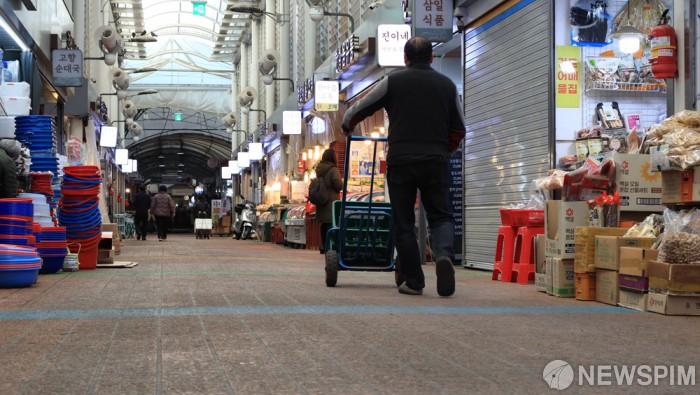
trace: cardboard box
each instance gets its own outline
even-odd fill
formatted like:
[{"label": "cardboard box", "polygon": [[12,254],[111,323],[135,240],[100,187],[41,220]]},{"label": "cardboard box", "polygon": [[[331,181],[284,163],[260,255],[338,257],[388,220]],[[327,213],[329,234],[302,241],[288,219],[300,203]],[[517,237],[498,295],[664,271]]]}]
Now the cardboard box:
[{"label": "cardboard box", "polygon": [[535,283],[536,291],[541,292],[546,292],[546,276],[545,272],[546,268],[546,263],[544,250],[545,240],[544,235],[536,235],[533,241],[534,245],[535,257]]},{"label": "cardboard box", "polygon": [[661,205],[662,199],[662,181],[660,173],[651,171],[650,155],[640,154],[619,154],[615,156],[615,168],[616,172],[615,179],[617,192],[619,192],[621,201],[620,206],[620,211],[642,211],[661,212],[665,208]]},{"label": "cardboard box", "polygon": [[644,276],[638,276],[623,274],[618,274],[618,285],[620,290],[625,290],[630,292],[643,293],[648,292],[649,288],[649,282],[648,277]]},{"label": "cardboard box", "polygon": [[700,166],[691,170],[681,171],[670,170],[662,172],[662,203],[667,204],[695,202],[700,202]]},{"label": "cardboard box", "polygon": [[646,311],[647,307],[648,293],[640,293],[632,292],[620,289],[619,294],[619,300],[618,304],[619,306],[639,311]]},{"label": "cardboard box", "polygon": [[619,268],[620,275],[647,276],[647,263],[651,260],[656,260],[658,257],[659,250],[655,249],[636,247],[624,247],[620,247]]},{"label": "cardboard box", "polygon": [[588,301],[596,301],[596,273],[575,273],[575,297],[577,300]]},{"label": "cardboard box", "polygon": [[656,292],[660,291],[681,292],[696,292],[700,293],[700,265],[692,264],[670,264],[653,260],[648,262],[647,269],[647,273],[649,277],[649,289]]},{"label": "cardboard box", "polygon": [[619,298],[618,275],[617,271],[602,269],[596,269],[596,301],[612,305],[617,305]]},{"label": "cardboard box", "polygon": [[108,231],[102,231],[101,239],[100,240],[98,244],[98,250],[112,250],[114,247],[113,239],[115,236],[114,232]]},{"label": "cardboard box", "polygon": [[114,263],[115,250],[113,248],[109,250],[102,250],[98,249],[97,259],[97,263]]},{"label": "cardboard box", "polygon": [[636,238],[628,237],[606,236],[595,236],[595,265],[596,269],[618,270],[620,255],[619,256],[620,247],[641,247],[650,248],[656,240],[653,238]]},{"label": "cardboard box", "polygon": [[115,238],[121,238],[120,233],[118,227],[118,225],[114,223],[103,223],[102,228],[103,232],[112,232],[115,236],[116,234]]},{"label": "cardboard box", "polygon": [[231,225],[231,216],[227,215],[221,218],[221,225],[224,227],[230,227]]},{"label": "cardboard box", "polygon": [[600,227],[577,227],[575,239],[575,262],[574,269],[575,273],[595,273],[595,237],[599,235],[616,236],[623,236],[628,230],[624,228]]},{"label": "cardboard box", "polygon": [[647,311],[668,315],[681,315],[696,316],[700,315],[700,295],[696,294],[681,295],[673,294],[663,294],[651,292],[648,294],[647,305]]},{"label": "cardboard box", "polygon": [[563,259],[573,259],[575,250],[575,231],[576,227],[587,225],[587,221],[588,207],[586,202],[571,202],[556,200],[551,200],[546,202],[545,211],[545,254],[549,257],[557,257]]},{"label": "cardboard box", "polygon": [[550,263],[552,270],[552,295],[560,297],[575,297],[575,287],[573,267],[574,263],[572,259],[565,259],[550,257],[546,259],[552,263]]},{"label": "cardboard box", "polygon": [[550,257],[546,258],[545,271],[545,290],[547,294],[552,295],[553,295],[553,268],[552,266],[553,262]]}]

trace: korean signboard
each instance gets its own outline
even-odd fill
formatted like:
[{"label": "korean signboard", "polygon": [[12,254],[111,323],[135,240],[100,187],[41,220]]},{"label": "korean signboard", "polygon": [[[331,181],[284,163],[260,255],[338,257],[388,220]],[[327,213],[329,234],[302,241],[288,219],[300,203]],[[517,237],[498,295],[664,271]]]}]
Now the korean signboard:
[{"label": "korean signboard", "polygon": [[354,35],[342,43],[336,51],[336,72],[341,73],[349,68],[352,64],[356,62],[357,58],[357,54],[360,50],[359,45],[359,37]]},{"label": "korean signboard", "polygon": [[216,224],[222,216],[226,214],[226,213],[223,209],[223,205],[222,200],[214,199],[211,202],[211,209],[212,221]]},{"label": "korean signboard", "polygon": [[411,36],[411,29],[410,25],[404,24],[384,24],[378,26],[377,39],[377,50],[378,62],[381,67],[389,67],[404,66],[404,45]]},{"label": "korean signboard", "polygon": [[52,51],[52,71],[53,85],[61,87],[78,87],[82,86],[83,76],[83,54],[81,50],[59,49]]},{"label": "korean signboard", "polygon": [[580,60],[581,56],[580,47],[570,46],[556,46],[556,107],[561,108],[580,108],[580,70],[581,64]]},{"label": "korean signboard", "polygon": [[336,81],[316,81],[314,90],[315,90],[314,100],[315,106],[315,110],[320,111],[337,111],[339,107],[339,83]]},{"label": "korean signboard", "polygon": [[415,35],[424,37],[433,42],[443,42],[450,41],[453,35],[453,0],[416,0],[414,3],[414,16],[413,20],[415,29]]},{"label": "korean signboard", "polygon": [[283,135],[297,135],[301,134],[302,130],[302,115],[301,111],[283,111]]}]

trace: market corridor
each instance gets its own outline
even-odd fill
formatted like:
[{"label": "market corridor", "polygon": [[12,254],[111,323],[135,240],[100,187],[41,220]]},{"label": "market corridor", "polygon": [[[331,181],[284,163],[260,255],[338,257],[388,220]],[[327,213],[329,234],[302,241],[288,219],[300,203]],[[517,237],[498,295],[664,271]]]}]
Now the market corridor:
[{"label": "market corridor", "polygon": [[[537,294],[533,287],[491,281],[490,273],[457,269],[457,292],[453,298],[437,297],[432,266],[426,266],[429,283],[423,296],[398,295],[391,273],[340,273],[337,288],[325,287],[322,256],[316,251],[291,249],[279,245],[217,237],[197,241],[193,235],[174,234],[166,242],[125,240],[119,260],[138,260],[138,266],[127,269],[102,269],[41,276],[36,284],[26,289],[0,289],[0,364],[4,370],[0,393],[61,394],[194,393],[198,394],[385,393],[407,394],[508,393],[543,393],[549,390],[541,375],[546,364],[557,358],[576,365],[699,365],[700,337],[697,317],[671,317]],[[696,393],[696,387],[674,387],[661,390]]]}]

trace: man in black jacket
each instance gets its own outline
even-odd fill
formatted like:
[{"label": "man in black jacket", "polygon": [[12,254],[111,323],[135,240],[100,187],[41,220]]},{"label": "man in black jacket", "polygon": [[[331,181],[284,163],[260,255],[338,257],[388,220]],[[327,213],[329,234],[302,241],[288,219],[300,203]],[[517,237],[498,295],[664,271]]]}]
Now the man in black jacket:
[{"label": "man in black jacket", "polygon": [[134,198],[135,218],[134,218],[137,236],[137,240],[146,240],[148,220],[148,214],[151,204],[151,198],[145,191],[145,187],[140,184],[138,193],[136,194]]},{"label": "man in black jacket", "polygon": [[396,248],[400,259],[401,284],[398,289],[401,294],[421,295],[425,284],[418,245],[414,232],[414,205],[418,189],[427,214],[432,236],[433,254],[436,258],[437,291],[440,296],[451,296],[455,291],[454,268],[452,262],[454,255],[454,218],[449,196],[450,175],[448,168],[448,157],[457,150],[466,130],[462,104],[455,85],[450,79],[429,67],[434,55],[431,43],[427,38],[417,36],[408,40],[404,48],[404,60],[407,68],[388,75],[366,96],[348,110],[344,116],[342,128],[345,133],[350,133],[359,122],[383,108],[388,112],[389,122],[387,169],[387,181],[391,203]]}]

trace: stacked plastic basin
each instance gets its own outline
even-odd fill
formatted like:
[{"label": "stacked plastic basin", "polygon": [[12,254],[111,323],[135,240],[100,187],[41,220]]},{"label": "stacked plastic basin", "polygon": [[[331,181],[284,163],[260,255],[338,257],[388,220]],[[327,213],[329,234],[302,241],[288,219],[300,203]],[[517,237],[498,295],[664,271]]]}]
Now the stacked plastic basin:
[{"label": "stacked plastic basin", "polygon": [[33,211],[34,215],[33,222],[41,224],[41,226],[49,227],[54,225],[51,215],[51,209],[48,203],[45,195],[37,193],[21,193],[17,196],[20,198],[25,198],[32,199],[33,205]]},{"label": "stacked plastic basin", "polygon": [[61,197],[59,201],[59,209],[58,216],[60,225],[66,227],[66,238],[72,253],[79,253],[78,259],[80,264],[80,270],[88,270],[95,269],[97,264],[97,251],[102,231],[102,218],[99,209],[99,193],[102,180],[99,167],[94,166],[67,166],[63,168],[64,175],[61,187]]},{"label": "stacked plastic basin", "polygon": [[0,244],[8,244],[29,247],[34,247],[36,243],[36,239],[32,232],[34,207],[32,198],[7,198],[5,199],[0,199]]},{"label": "stacked plastic basin", "polygon": [[39,272],[42,266],[42,261],[35,249],[26,247],[6,244],[0,244],[0,288],[17,288],[30,286],[35,283]]},{"label": "stacked plastic basin", "polygon": [[67,252],[66,227],[41,227],[40,232],[37,238],[37,250],[43,262],[40,273],[45,274],[50,274],[55,273],[62,269]]},{"label": "stacked plastic basin", "polygon": [[[59,160],[57,156],[55,125],[54,117],[41,115],[15,116],[15,131],[16,139],[30,149],[31,159],[30,172],[51,172],[53,175],[52,182],[57,183],[59,178]],[[47,199],[52,209],[56,210],[56,203],[51,199]],[[42,192],[49,197],[53,197],[55,194],[46,190]],[[53,190],[58,188],[57,184],[52,184]]]},{"label": "stacked plastic basin", "polygon": [[57,225],[57,219],[55,215],[57,207],[57,203],[54,194],[54,187],[52,183],[55,175],[49,171],[43,172],[30,172],[29,175],[31,179],[31,189],[33,194],[40,194],[44,196],[45,200],[49,207],[51,224],[44,223],[44,217],[40,221],[34,220],[37,222],[41,222],[43,226]]},{"label": "stacked plastic basin", "polygon": [[41,171],[50,170],[56,174],[58,167],[58,159],[56,156],[56,143],[54,117],[41,115],[15,116],[15,135],[17,140],[23,143],[25,147],[29,148],[32,156],[32,171]]}]

